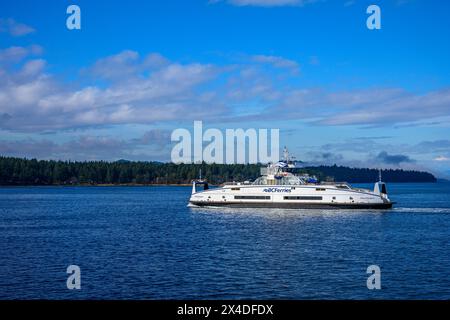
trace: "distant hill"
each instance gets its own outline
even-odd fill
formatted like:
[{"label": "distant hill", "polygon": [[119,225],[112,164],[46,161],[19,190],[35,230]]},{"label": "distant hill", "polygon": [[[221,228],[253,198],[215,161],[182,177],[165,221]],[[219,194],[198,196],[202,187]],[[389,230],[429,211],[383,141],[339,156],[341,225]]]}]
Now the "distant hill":
[{"label": "distant hill", "polygon": [[[123,160],[114,162],[96,161],[83,162],[53,161],[4,157],[0,157],[0,185],[55,185],[100,184],[181,184],[190,183],[192,179],[197,178],[201,168],[204,177],[213,184],[218,184],[229,181],[236,181],[255,180],[260,174],[261,164],[235,164],[231,165],[221,164],[181,164],[154,162],[136,162]],[[374,169],[351,168],[339,166],[320,166],[298,169],[298,172],[314,174],[321,180],[346,181],[352,183],[374,182],[378,180],[378,171]],[[399,170],[390,170],[382,170],[383,180],[387,182],[436,182],[436,178],[431,174],[426,172]]]},{"label": "distant hill", "polygon": [[130,163],[131,161],[124,159],[120,159],[114,162],[118,163]]}]

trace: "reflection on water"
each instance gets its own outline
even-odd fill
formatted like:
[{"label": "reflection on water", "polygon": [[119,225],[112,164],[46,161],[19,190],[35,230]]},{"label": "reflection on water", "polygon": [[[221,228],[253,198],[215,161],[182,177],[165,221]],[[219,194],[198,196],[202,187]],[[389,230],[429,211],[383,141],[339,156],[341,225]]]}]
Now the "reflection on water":
[{"label": "reflection on water", "polygon": [[392,212],[392,210],[365,210],[357,209],[359,210],[345,209],[304,209],[262,208],[240,208],[218,207],[189,207],[192,213],[201,214],[220,214],[238,216],[238,215],[267,218],[307,218],[321,217],[340,218],[344,218],[348,216],[352,217],[360,215],[377,215]]},{"label": "reflection on water", "polygon": [[343,218],[347,216],[352,217],[362,215],[376,215],[398,213],[431,213],[450,214],[450,208],[428,208],[418,207],[414,208],[410,207],[396,207],[387,210],[359,209],[294,209],[252,208],[240,208],[218,207],[189,207],[192,213],[203,214],[212,214],[241,215],[249,215],[257,217],[272,218],[292,218],[299,217],[308,218],[322,216],[320,217]]},{"label": "reflection on water", "polygon": [[450,208],[422,208],[416,208],[402,207],[398,207],[400,208],[395,208],[394,207],[393,212],[404,213],[435,213],[446,214],[450,214]]}]

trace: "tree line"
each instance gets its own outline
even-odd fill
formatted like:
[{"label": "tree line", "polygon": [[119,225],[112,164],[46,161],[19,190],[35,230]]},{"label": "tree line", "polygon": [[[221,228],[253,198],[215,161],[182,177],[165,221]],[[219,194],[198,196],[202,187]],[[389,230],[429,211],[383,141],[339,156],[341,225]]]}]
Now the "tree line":
[{"label": "tree line", "polygon": [[[67,185],[90,184],[94,185],[103,184],[137,184],[141,185],[154,184],[186,184],[199,177],[199,173],[212,184],[219,184],[229,181],[236,181],[255,180],[260,174],[261,164],[181,164],[154,162],[134,162],[121,160],[116,162],[96,161],[79,162],[27,159],[7,157],[0,157],[0,185]],[[327,180],[346,181],[351,183],[360,182],[373,182],[378,180],[378,171],[374,169],[349,168],[335,165],[336,166],[322,166],[297,169],[298,173],[307,173],[316,175],[320,180]],[[383,170],[383,180],[387,182],[435,182],[436,178],[431,173],[415,171],[406,171],[398,170]]]}]

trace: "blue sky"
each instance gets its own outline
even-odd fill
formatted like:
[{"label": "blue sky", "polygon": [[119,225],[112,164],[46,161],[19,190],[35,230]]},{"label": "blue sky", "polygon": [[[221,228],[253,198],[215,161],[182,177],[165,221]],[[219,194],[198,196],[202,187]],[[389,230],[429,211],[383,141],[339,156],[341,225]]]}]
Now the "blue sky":
[{"label": "blue sky", "polygon": [[[287,145],[298,158],[314,163],[411,168],[428,170],[442,177],[450,177],[450,18],[450,3],[439,1],[410,0],[374,1],[325,0],[321,1],[281,0],[181,1],[18,1],[0,4],[0,154],[13,156],[81,160],[99,159],[170,160],[170,131],[180,127],[191,128],[194,120],[203,120],[206,127],[229,128],[280,128],[282,145]],[[66,29],[66,9],[72,3],[81,7],[82,30]],[[368,30],[366,8],[373,3],[381,7],[382,30]]]}]

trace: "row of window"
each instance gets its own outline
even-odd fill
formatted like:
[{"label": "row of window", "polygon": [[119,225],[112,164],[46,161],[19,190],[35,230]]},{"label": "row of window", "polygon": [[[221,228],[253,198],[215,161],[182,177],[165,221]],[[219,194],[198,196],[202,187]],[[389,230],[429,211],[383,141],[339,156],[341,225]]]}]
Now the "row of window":
[{"label": "row of window", "polygon": [[[232,189],[231,187],[231,191],[238,191],[241,189],[237,187],[233,187]],[[314,190],[319,191],[326,191],[326,188],[317,188]],[[295,187],[291,187],[292,190],[295,190]],[[340,188],[341,188],[341,186],[337,186]]]},{"label": "row of window", "polygon": [[321,196],[284,196],[284,200],[323,200],[323,197]]},{"label": "row of window", "polygon": [[234,199],[240,199],[238,200],[244,199],[261,200],[270,200],[270,196],[234,196]]},{"label": "row of window", "polygon": [[[323,197],[321,196],[284,196],[284,200],[323,200]],[[237,200],[245,200],[270,200],[270,196],[234,196],[234,199]]]}]

